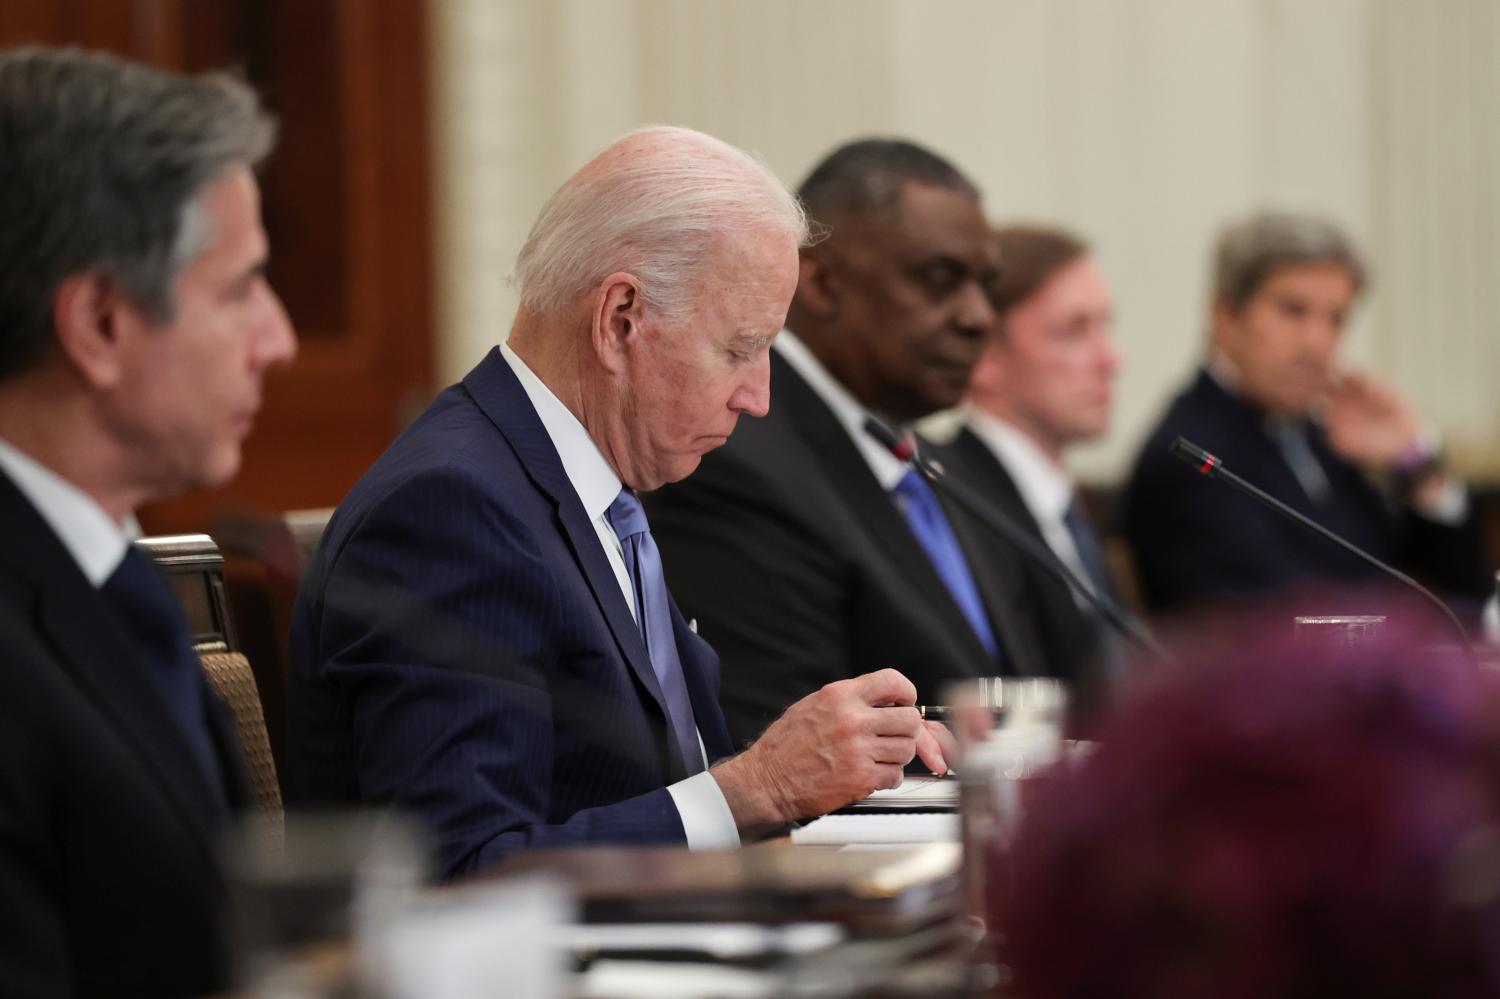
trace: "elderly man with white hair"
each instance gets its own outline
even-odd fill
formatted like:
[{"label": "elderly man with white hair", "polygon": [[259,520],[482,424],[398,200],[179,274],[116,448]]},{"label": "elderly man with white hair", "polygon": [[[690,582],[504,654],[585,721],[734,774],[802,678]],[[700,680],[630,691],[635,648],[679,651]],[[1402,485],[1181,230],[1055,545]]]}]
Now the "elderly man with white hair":
[{"label": "elderly man with white hair", "polygon": [[633,133],[607,148],[564,185],[543,209],[518,259],[522,301],[508,340],[438,398],[353,489],[333,519],[303,583],[293,627],[288,768],[293,797],[304,802],[394,804],[415,812],[436,834],[445,878],[460,877],[520,848],[593,843],[685,842],[692,847],[724,847],[896,784],[913,755],[942,770],[946,735],[919,720],[913,685],[892,669],[833,684],[795,704],[748,749],[734,757],[717,700],[718,659],[673,604],[637,493],[683,477],[730,435],[741,413],[764,414],[769,400],[769,344],[784,322],[808,225],[795,199],[757,161],[717,140],[688,130],[660,128]]}]

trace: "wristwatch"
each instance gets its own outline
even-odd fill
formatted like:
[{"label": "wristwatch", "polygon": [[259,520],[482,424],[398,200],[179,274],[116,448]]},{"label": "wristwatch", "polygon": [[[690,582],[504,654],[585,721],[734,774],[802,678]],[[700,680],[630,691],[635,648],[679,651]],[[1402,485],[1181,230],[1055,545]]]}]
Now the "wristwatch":
[{"label": "wristwatch", "polygon": [[1441,437],[1435,429],[1429,427],[1424,429],[1399,457],[1391,469],[1391,474],[1396,487],[1405,495],[1412,494],[1433,477],[1445,473]]}]

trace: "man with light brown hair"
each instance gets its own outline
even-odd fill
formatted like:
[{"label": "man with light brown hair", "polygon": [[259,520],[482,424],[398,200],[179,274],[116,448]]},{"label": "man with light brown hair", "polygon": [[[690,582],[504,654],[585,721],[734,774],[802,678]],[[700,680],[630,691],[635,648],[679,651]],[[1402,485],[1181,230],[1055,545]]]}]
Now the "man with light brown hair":
[{"label": "man with light brown hair", "polygon": [[[971,379],[964,428],[948,448],[954,473],[965,477],[1099,593],[1113,598],[1113,588],[1096,533],[1086,515],[1064,457],[1071,446],[1103,435],[1110,422],[1113,382],[1121,360],[1113,336],[1113,298],[1084,241],[1059,229],[1016,225],[999,228],[993,235],[1001,272],[990,293],[998,319]],[[1037,632],[1050,669],[1077,682],[1089,684],[1104,648],[1104,625],[1085,597],[1026,560],[1028,582],[1037,594]]]}]

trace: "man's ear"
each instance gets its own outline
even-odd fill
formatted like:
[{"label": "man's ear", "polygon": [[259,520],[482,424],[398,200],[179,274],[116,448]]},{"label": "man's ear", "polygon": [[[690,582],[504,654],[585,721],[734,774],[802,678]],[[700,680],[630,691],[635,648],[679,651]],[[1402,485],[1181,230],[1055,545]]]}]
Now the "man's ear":
[{"label": "man's ear", "polygon": [[822,321],[830,321],[838,318],[842,285],[833,261],[827,250],[819,247],[801,249],[799,256],[799,276],[796,291],[796,299],[799,309],[810,317]]},{"label": "man's ear", "polygon": [[117,384],[123,369],[120,353],[122,324],[140,321],[139,311],[121,295],[108,277],[94,272],[68,275],[60,283],[54,299],[52,312],[56,341],[61,354],[87,384],[95,388],[106,389]]},{"label": "man's ear", "polygon": [[616,374],[624,370],[626,352],[633,344],[633,339],[641,334],[645,308],[639,280],[633,275],[626,272],[617,272],[606,277],[601,283],[594,297],[594,304],[591,313],[591,341],[597,357],[606,370]]},{"label": "man's ear", "polygon": [[1222,348],[1236,319],[1237,312],[1230,302],[1222,296],[1218,296],[1213,299],[1210,315],[1210,341],[1213,346]]}]

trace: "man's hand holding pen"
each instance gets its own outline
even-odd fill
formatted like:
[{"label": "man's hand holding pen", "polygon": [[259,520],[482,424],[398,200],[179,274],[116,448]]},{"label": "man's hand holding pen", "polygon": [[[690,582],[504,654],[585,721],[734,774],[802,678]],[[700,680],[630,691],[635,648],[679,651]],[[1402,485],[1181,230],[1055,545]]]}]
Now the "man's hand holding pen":
[{"label": "man's hand holding pen", "polygon": [[899,787],[905,766],[916,756],[934,773],[945,773],[957,749],[953,737],[939,721],[925,719],[916,706],[916,689],[898,670],[886,669],[830,684],[794,704],[745,751],[712,769],[743,835],[767,831],[804,818],[820,815],[866,797],[875,790]]}]

